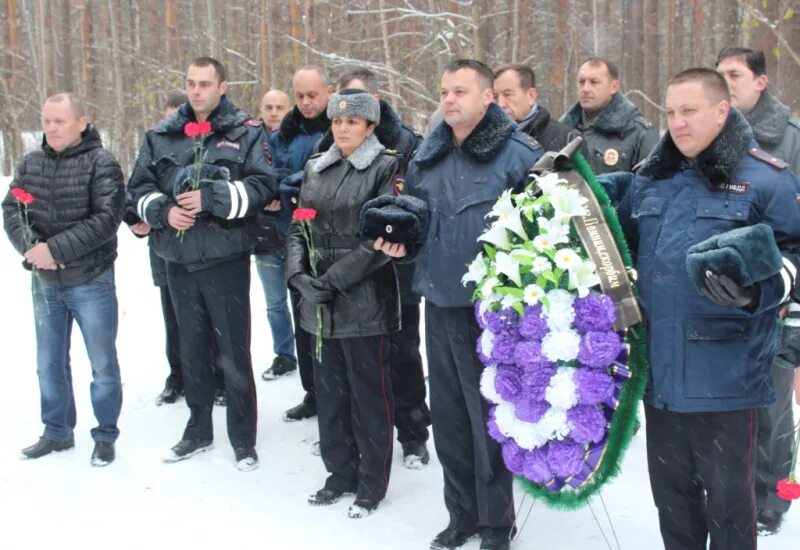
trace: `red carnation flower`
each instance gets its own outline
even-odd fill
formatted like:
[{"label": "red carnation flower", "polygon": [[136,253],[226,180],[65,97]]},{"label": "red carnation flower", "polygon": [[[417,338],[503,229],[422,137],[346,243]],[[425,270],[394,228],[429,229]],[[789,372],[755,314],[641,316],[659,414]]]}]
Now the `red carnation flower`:
[{"label": "red carnation flower", "polygon": [[791,500],[800,499],[800,483],[786,479],[782,479],[777,484],[777,489],[776,496],[784,500]]},{"label": "red carnation flower", "polygon": [[293,216],[293,220],[303,221],[307,221],[315,219],[317,214],[316,210],[312,208],[299,208],[294,211]]},{"label": "red carnation flower", "polygon": [[199,127],[198,123],[190,122],[185,125],[184,130],[184,134],[188,137],[195,137],[200,134]]},{"label": "red carnation flower", "polygon": [[211,125],[209,121],[205,121],[203,122],[197,123],[197,130],[199,135],[206,135],[211,133],[212,129],[211,130]]},{"label": "red carnation flower", "polygon": [[26,206],[30,204],[34,201],[33,195],[20,188],[13,188],[11,191],[12,194],[17,201]]}]

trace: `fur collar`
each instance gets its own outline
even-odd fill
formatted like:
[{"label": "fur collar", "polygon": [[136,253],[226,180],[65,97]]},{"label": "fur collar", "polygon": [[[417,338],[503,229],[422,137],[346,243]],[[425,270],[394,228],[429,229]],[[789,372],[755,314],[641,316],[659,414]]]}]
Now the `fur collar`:
[{"label": "fur collar", "polygon": [[[630,127],[637,116],[641,116],[641,110],[634,104],[621,92],[617,92],[606,107],[590,122],[589,126],[604,133],[615,134],[622,133]],[[561,117],[561,122],[573,128],[577,127],[581,123],[582,111],[581,103],[577,102]]]},{"label": "fur collar", "polygon": [[[505,143],[518,128],[516,124],[506,115],[500,107],[492,103],[479,123],[461,144],[461,150],[476,161],[482,163],[492,160],[502,148]],[[428,136],[421,144],[414,158],[415,162],[420,166],[432,166],[437,163],[456,146],[450,126],[443,120]]]},{"label": "fur collar", "polygon": [[325,133],[330,127],[330,123],[325,110],[314,119],[309,119],[303,116],[296,105],[284,118],[281,123],[279,130],[279,136],[282,140],[287,142],[293,140],[300,132],[310,135],[317,133]]},{"label": "fur collar", "polygon": [[[354,167],[360,171],[369,167],[372,163],[385,148],[378,140],[373,132],[361,145],[360,144],[346,160]],[[329,149],[316,159],[311,169],[318,173],[337,162],[343,158],[341,151],[338,146],[334,144]]]},{"label": "fur collar", "polygon": [[778,145],[785,134],[790,116],[790,109],[767,90],[764,90],[756,104],[745,116],[752,128],[755,139],[761,147],[774,147]]},{"label": "fur collar", "polygon": [[[245,112],[239,109],[224,95],[223,95],[219,104],[209,116],[208,120],[211,124],[213,133],[223,133],[235,127],[243,124],[249,117]],[[169,117],[156,126],[155,131],[159,133],[183,133],[185,124],[196,121],[194,112],[188,101],[183,104]]]},{"label": "fur collar", "polygon": [[[744,116],[736,108],[732,108],[721,132],[707,148],[699,154],[696,160],[698,170],[708,179],[712,186],[716,187],[728,181],[742,158],[747,152],[753,140],[753,133]],[[644,176],[659,179],[668,177],[679,169],[680,164],[686,160],[674,143],[669,132],[666,132],[659,142],[641,166],[638,173]]]}]

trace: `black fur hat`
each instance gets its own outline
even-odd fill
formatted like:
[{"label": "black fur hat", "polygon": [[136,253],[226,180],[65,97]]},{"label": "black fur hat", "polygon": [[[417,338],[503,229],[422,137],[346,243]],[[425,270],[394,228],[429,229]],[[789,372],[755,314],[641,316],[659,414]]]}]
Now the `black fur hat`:
[{"label": "black fur hat", "polygon": [[765,280],[779,272],[783,266],[782,256],[775,241],[772,229],[767,224],[758,224],[751,226],[737,228],[710,238],[689,248],[686,260],[686,265],[691,281],[699,293],[703,289],[707,271],[728,276],[741,286],[748,286]]},{"label": "black fur hat", "polygon": [[409,255],[416,252],[424,243],[428,228],[429,214],[427,203],[417,198],[407,195],[382,195],[365,203],[360,212],[357,230],[358,235],[366,239],[376,239],[380,237],[389,242],[405,244]]}]

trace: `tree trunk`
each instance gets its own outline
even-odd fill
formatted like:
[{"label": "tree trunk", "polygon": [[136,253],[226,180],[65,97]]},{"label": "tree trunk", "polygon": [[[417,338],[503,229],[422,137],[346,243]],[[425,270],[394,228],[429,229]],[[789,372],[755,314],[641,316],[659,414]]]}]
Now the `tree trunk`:
[{"label": "tree trunk", "polygon": [[71,10],[71,2],[68,0],[63,0],[62,5],[61,19],[60,23],[62,60],[61,67],[62,75],[61,82],[61,86],[64,91],[75,92],[74,74],[73,70],[72,41],[71,31],[72,27]]},{"label": "tree trunk", "polygon": [[[777,65],[778,79],[778,86],[775,90],[777,94],[789,107],[795,116],[800,115],[800,75],[800,63],[788,55],[780,55]],[[795,45],[795,51],[800,47],[800,5],[795,1],[783,0],[781,8],[781,21],[780,30],[787,43]],[[792,4],[796,7],[796,11],[790,11]]]},{"label": "tree trunk", "polygon": [[[299,39],[300,35],[300,17],[298,11],[297,0],[289,0],[290,29],[290,33],[293,38]],[[292,42],[292,49],[295,68],[299,68],[302,63],[302,59],[303,57],[300,49],[300,45],[295,42]]]},{"label": "tree trunk", "polygon": [[91,0],[82,0],[81,6],[81,95],[88,103],[92,103],[94,98],[95,73],[94,68],[93,41],[93,35],[91,11]]},{"label": "tree trunk", "polygon": [[473,34],[472,38],[473,42],[473,58],[479,61],[483,61],[485,53],[481,35],[481,23],[480,14],[481,8],[479,0],[473,0],[472,5],[471,16],[473,28]]},{"label": "tree trunk", "polygon": [[[658,20],[658,0],[644,0],[643,7],[644,41],[643,92],[652,102],[660,103],[659,70],[660,66]],[[658,109],[646,101],[643,110],[646,120],[657,125],[659,121],[659,113]]]},{"label": "tree trunk", "polygon": [[398,107],[398,100],[399,92],[395,76],[393,72],[392,55],[389,40],[389,35],[385,10],[385,0],[378,0],[380,25],[382,38],[384,63],[389,71],[387,71],[390,95],[390,103],[396,111]]}]

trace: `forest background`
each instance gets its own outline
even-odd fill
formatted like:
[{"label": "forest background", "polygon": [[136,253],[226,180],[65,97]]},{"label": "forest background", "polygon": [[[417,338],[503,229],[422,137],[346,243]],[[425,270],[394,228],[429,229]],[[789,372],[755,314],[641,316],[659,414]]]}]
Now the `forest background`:
[{"label": "forest background", "polygon": [[227,65],[231,99],[256,117],[262,92],[274,86],[291,94],[291,77],[295,68],[307,64],[320,64],[334,76],[347,66],[366,66],[381,76],[381,92],[407,122],[421,129],[438,102],[438,83],[444,66],[455,57],[475,57],[494,67],[511,62],[528,63],[535,69],[540,102],[558,117],[576,100],[575,79],[580,60],[592,55],[605,56],[619,64],[624,91],[642,108],[647,119],[663,129],[663,98],[666,79],[679,70],[698,65],[712,66],[720,48],[740,44],[765,51],[771,89],[797,115],[800,111],[800,0],[205,0],[0,0],[0,174],[10,174],[24,152],[36,144],[28,136],[39,128],[39,108],[47,96],[58,91],[74,91],[88,99],[91,118],[123,165],[130,169],[145,130],[160,118],[167,92],[182,88],[186,66],[195,56],[212,55]]}]

